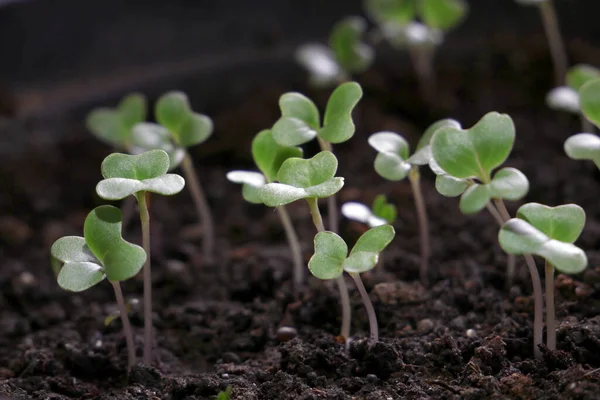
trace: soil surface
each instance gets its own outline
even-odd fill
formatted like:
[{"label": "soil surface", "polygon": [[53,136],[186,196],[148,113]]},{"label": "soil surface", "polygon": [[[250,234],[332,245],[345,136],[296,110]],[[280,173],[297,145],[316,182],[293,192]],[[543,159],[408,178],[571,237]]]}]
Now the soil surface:
[{"label": "soil surface", "polygon": [[[105,326],[104,319],[116,309],[112,289],[106,281],[85,292],[75,294],[59,289],[48,262],[50,244],[62,235],[81,235],[84,218],[93,207],[105,203],[94,194],[101,162],[111,149],[99,144],[79,125],[76,139],[32,150],[29,157],[0,172],[0,393],[13,399],[214,399],[218,392],[232,386],[232,399],[258,400],[281,399],[597,399],[600,389],[600,265],[600,188],[597,169],[592,163],[572,161],[563,154],[563,140],[580,130],[577,118],[548,110],[543,99],[553,77],[545,46],[500,38],[496,47],[470,60],[438,65],[438,95],[429,106],[420,100],[413,75],[397,73],[392,66],[378,67],[358,78],[366,93],[355,114],[358,132],[349,143],[336,146],[340,161],[338,175],[347,177],[339,201],[358,200],[369,204],[378,193],[385,193],[398,207],[397,237],[384,254],[384,272],[363,276],[379,319],[381,341],[369,346],[367,318],[357,290],[349,279],[353,306],[352,341],[349,352],[336,339],[341,319],[336,287],[310,277],[304,297],[296,303],[291,293],[291,259],[281,227],[272,209],[243,202],[240,187],[225,180],[227,170],[250,167],[249,142],[256,132],[272,125],[278,116],[277,99],[285,90],[302,90],[323,106],[329,93],[310,90],[300,84],[285,87],[274,84],[234,101],[227,109],[211,111],[217,129],[211,142],[194,150],[196,165],[218,223],[217,260],[213,265],[202,261],[201,232],[188,192],[169,198],[152,198],[155,361],[151,366],[135,366],[127,376],[125,344],[118,319]],[[413,146],[426,126],[438,119],[451,116],[469,127],[492,109],[510,114],[518,130],[514,151],[505,165],[522,169],[532,184],[526,200],[552,205],[574,202],[586,209],[588,220],[579,244],[588,252],[589,268],[577,277],[556,276],[556,294],[558,351],[543,350],[543,360],[533,359],[532,336],[533,306],[530,281],[524,263],[519,259],[518,278],[510,289],[504,287],[505,256],[497,245],[497,227],[490,215],[461,216],[457,199],[444,198],[436,193],[430,171],[423,171],[423,186],[430,215],[432,241],[431,284],[427,289],[418,284],[419,241],[413,201],[408,182],[387,183],[371,168],[376,153],[365,143],[369,134],[381,130],[400,131]],[[304,202],[289,206],[308,260],[312,250],[313,228]],[[143,346],[141,309],[130,311],[139,357]],[[343,220],[340,232],[352,243],[365,227]],[[136,278],[122,285],[127,298],[141,298],[142,282]],[[140,243],[140,226],[133,218],[124,231],[126,239]],[[590,61],[587,50],[571,45],[572,59]],[[278,336],[278,327],[292,324],[296,330],[295,338]],[[523,202],[507,204],[512,213]]]}]

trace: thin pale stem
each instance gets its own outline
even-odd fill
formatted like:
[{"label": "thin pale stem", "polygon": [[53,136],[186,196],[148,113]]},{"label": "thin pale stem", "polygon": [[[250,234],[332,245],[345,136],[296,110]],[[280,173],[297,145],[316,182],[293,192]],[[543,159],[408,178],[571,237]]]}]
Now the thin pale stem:
[{"label": "thin pale stem", "polygon": [[551,0],[539,2],[539,7],[544,28],[554,65],[555,79],[556,86],[561,86],[565,80],[568,66],[568,62],[563,40],[561,36],[558,20],[554,6]]},{"label": "thin pale stem", "polygon": [[[327,203],[328,201],[328,220],[329,230],[333,232],[337,233],[339,229],[339,220],[336,195],[328,196]],[[319,137],[317,137],[320,147],[322,151],[328,151],[333,152],[332,144],[324,140]]]},{"label": "thin pale stem", "polygon": [[135,347],[133,337],[132,328],[129,319],[124,299],[120,285],[118,281],[109,281],[112,285],[114,290],[117,303],[123,328],[123,333],[125,337],[128,353],[128,368],[131,368],[136,362]]},{"label": "thin pale stem", "polygon": [[[512,254],[507,254],[507,260],[506,283],[506,288],[508,289],[512,286],[516,272],[516,256]],[[485,204],[487,209],[490,212],[500,227],[507,221],[501,216],[499,212],[494,206],[494,205],[489,202]]]},{"label": "thin pale stem", "polygon": [[494,198],[493,201],[496,206],[499,213],[504,223],[505,222],[512,218],[511,217],[502,199],[498,198]]},{"label": "thin pale stem", "polygon": [[593,133],[595,132],[594,125],[586,118],[584,114],[580,114],[580,118],[581,122],[582,132],[589,133]]},{"label": "thin pale stem", "polygon": [[533,337],[534,355],[536,359],[542,359],[542,354],[539,345],[543,344],[543,298],[541,280],[533,258],[530,254],[525,254],[524,257],[528,267],[532,281],[534,301],[534,316]]},{"label": "thin pale stem", "polygon": [[[342,308],[342,323],[340,335],[344,338],[348,347],[348,340],[350,336],[351,310],[350,300],[347,287],[342,273],[342,275],[336,279],[336,281],[339,291]],[[308,198],[307,200],[312,218],[314,224],[318,232],[324,232],[325,230],[320,212],[318,206],[317,198]]]},{"label": "thin pale stem", "polygon": [[423,100],[430,101],[434,97],[436,85],[436,79],[433,66],[433,58],[435,50],[435,47],[417,46],[411,46],[409,49],[409,55],[419,82],[419,89]]},{"label": "thin pale stem", "polygon": [[546,345],[549,350],[556,350],[556,320],[555,315],[554,292],[554,266],[546,260],[545,265],[545,275],[546,319],[547,336]]},{"label": "thin pale stem", "polygon": [[375,310],[368,294],[360,276],[358,273],[350,273],[350,275],[353,279],[360,294],[363,302],[367,311],[369,321],[370,333],[370,340],[373,344],[378,341],[378,325]]},{"label": "thin pale stem", "polygon": [[199,217],[200,217],[203,230],[203,240],[202,244],[204,256],[208,262],[212,262],[214,254],[215,233],[213,217],[205,195],[196,172],[191,158],[188,152],[186,151],[181,165],[183,172]]},{"label": "thin pale stem", "polygon": [[151,359],[153,336],[152,332],[153,328],[152,313],[152,290],[151,267],[151,255],[150,232],[150,218],[147,203],[147,198],[150,194],[146,192],[139,192],[135,194],[138,201],[140,216],[142,231],[142,239],[143,247],[147,255],[146,261],[144,265],[143,280],[144,292],[143,290],[144,308],[144,344],[143,361],[145,365],[150,365]]},{"label": "thin pale stem", "polygon": [[298,237],[294,228],[290,217],[284,205],[276,208],[287,238],[292,254],[292,258],[294,267],[293,274],[293,288],[295,296],[297,296],[299,290],[305,279],[304,263],[303,263],[301,249]]},{"label": "thin pale stem", "polygon": [[410,171],[408,177],[412,188],[419,225],[420,247],[421,254],[420,265],[420,279],[423,285],[428,285],[428,269],[430,254],[430,249],[429,226],[426,207],[420,183],[420,177],[418,167],[413,167]]}]

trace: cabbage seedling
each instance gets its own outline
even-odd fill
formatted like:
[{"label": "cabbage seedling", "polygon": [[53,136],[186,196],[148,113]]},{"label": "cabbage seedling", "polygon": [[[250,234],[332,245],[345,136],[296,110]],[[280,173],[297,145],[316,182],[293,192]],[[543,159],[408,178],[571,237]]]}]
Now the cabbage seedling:
[{"label": "cabbage seedling", "polygon": [[387,202],[386,195],[380,194],[374,200],[371,208],[359,202],[348,202],[343,204],[341,210],[343,215],[347,218],[351,220],[365,224],[371,228],[377,227],[383,225],[388,224],[392,225],[396,221],[397,215],[396,207],[392,204]]},{"label": "cabbage seedling", "polygon": [[600,70],[592,66],[585,64],[579,64],[570,68],[567,73],[566,79],[567,85],[554,88],[548,94],[546,98],[547,103],[550,108],[569,112],[580,116],[583,132],[592,133],[594,128],[582,112],[580,102],[579,91],[583,85],[592,80],[600,78]]},{"label": "cabbage seedling", "polygon": [[372,47],[361,41],[366,29],[366,21],[360,17],[355,16],[344,18],[333,27],[329,40],[329,46],[318,44],[307,44],[300,47],[296,53],[296,59],[309,73],[311,83],[317,86],[326,86],[347,81],[354,74],[362,73],[370,67],[373,61],[374,53]]},{"label": "cabbage seedling", "polygon": [[131,195],[135,196],[139,206],[143,240],[143,247],[147,255],[144,267],[144,350],[143,359],[145,364],[149,364],[151,360],[152,340],[152,304],[151,271],[150,226],[147,198],[151,192],[163,195],[173,195],[180,192],[185,184],[184,178],[176,174],[168,174],[169,160],[167,153],[162,150],[151,150],[138,155],[130,155],[118,153],[114,153],[105,158],[101,166],[101,171],[104,179],[97,184],[96,191],[101,198],[108,200],[120,200]]},{"label": "cabbage seedling", "polygon": [[[303,199],[307,201],[313,222],[318,232],[324,232],[325,230],[321,214],[318,205],[318,199],[332,196],[344,186],[344,178],[335,176],[337,171],[338,161],[334,154],[329,151],[322,151],[309,159],[292,157],[285,160],[277,173],[278,183],[267,183],[259,189],[259,198],[266,206],[277,207]],[[342,320],[341,335],[346,341],[349,337],[351,313],[349,296],[345,281],[341,275],[336,279],[342,305]]]},{"label": "cabbage seedling", "polygon": [[[352,111],[362,96],[362,88],[357,82],[348,82],[342,84],[335,89],[328,100],[322,124],[321,124],[319,111],[314,103],[308,97],[296,92],[286,93],[280,97],[279,104],[282,115],[272,128],[273,137],[278,144],[285,146],[298,146],[317,138],[322,151],[332,151],[332,145],[347,141],[354,135],[355,127],[352,118]],[[336,232],[338,228],[338,214],[335,196],[331,195],[328,199],[329,230]]]},{"label": "cabbage seedling", "polygon": [[187,94],[177,91],[170,91],[160,97],[155,105],[155,116],[158,124],[145,123],[136,125],[133,132],[135,144],[145,150],[156,149],[164,149],[170,155],[170,169],[175,168],[180,162],[185,177],[197,212],[203,228],[203,254],[208,262],[212,262],[214,250],[215,233],[213,217],[209,205],[197,174],[194,168],[192,159],[187,149],[204,142],[210,137],[213,131],[213,122],[208,116],[192,111]]},{"label": "cabbage seedling", "polygon": [[317,233],[314,239],[315,252],[309,261],[309,269],[314,276],[322,280],[338,279],[346,272],[352,277],[358,289],[368,314],[370,330],[370,339],[373,343],[378,341],[378,328],[376,314],[368,294],[360,277],[360,273],[366,272],[374,268],[378,261],[379,255],[383,250],[393,239],[395,235],[394,228],[390,225],[382,225],[370,229],[361,236],[348,255],[348,247],[345,241],[334,232],[324,231]]},{"label": "cabbage seedling", "polygon": [[555,73],[555,84],[558,86],[562,85],[565,76],[567,71],[568,65],[567,57],[560,31],[559,24],[555,9],[551,0],[514,0],[521,5],[534,5],[539,7],[543,25],[553,61]]},{"label": "cabbage seedling", "polygon": [[[233,182],[242,184],[242,194],[245,200],[254,204],[262,204],[259,193],[260,188],[267,183],[271,183],[277,180],[277,174],[283,162],[290,157],[302,157],[303,153],[302,148],[282,146],[276,143],[270,130],[263,130],[256,135],[252,142],[252,156],[255,163],[261,172],[249,171],[230,171],[227,175],[227,179]],[[291,250],[294,265],[293,282],[296,295],[300,287],[304,282],[304,264],[302,258],[300,243],[290,217],[284,205],[276,208]]]},{"label": "cabbage seedling", "polygon": [[365,0],[364,4],[367,12],[377,25],[382,35],[392,46],[402,49],[407,49],[418,78],[422,97],[426,100],[431,100],[435,90],[435,77],[433,65],[433,61],[435,50],[443,41],[444,33],[459,25],[464,19],[468,10],[468,4],[463,0]]},{"label": "cabbage seedling", "polygon": [[431,159],[430,141],[433,133],[443,126],[449,126],[460,127],[457,121],[447,119],[436,122],[426,130],[418,144],[414,155],[410,158],[408,142],[400,135],[393,132],[378,132],[369,137],[368,142],[378,153],[374,163],[374,167],[377,173],[385,179],[392,181],[399,181],[408,177],[413,193],[419,224],[421,260],[420,265],[420,279],[423,284],[427,284],[428,278],[428,268],[430,253],[428,219],[420,182],[419,166],[430,163]]},{"label": "cabbage seedling", "polygon": [[133,132],[133,127],[137,124],[145,121],[147,114],[147,100],[142,94],[134,93],[123,98],[118,105],[114,109],[105,107],[93,110],[86,116],[86,127],[100,140],[111,145],[116,149],[131,152],[133,151],[134,145],[132,136]]},{"label": "cabbage seedling", "polygon": [[119,281],[130,279],[138,273],[146,260],[146,253],[143,248],[128,242],[121,237],[121,213],[119,209],[112,206],[104,205],[96,208],[89,213],[84,224],[84,237],[74,236],[66,236],[55,241],[51,248],[51,255],[53,267],[56,273],[59,286],[66,290],[76,292],[84,291],[107,278],[113,287],[123,326],[123,330],[128,350],[128,367],[135,365],[135,350],[132,331]]},{"label": "cabbage seedling", "polygon": [[551,350],[556,350],[556,330],[554,300],[554,268],[564,273],[575,274],[582,272],[587,267],[587,258],[583,250],[573,244],[582,232],[585,222],[585,213],[579,205],[572,204],[550,207],[536,203],[529,203],[520,207],[517,212],[517,217],[506,222],[501,229],[498,236],[501,247],[507,252],[513,254],[535,254],[545,259],[545,274],[547,323],[547,347]]}]

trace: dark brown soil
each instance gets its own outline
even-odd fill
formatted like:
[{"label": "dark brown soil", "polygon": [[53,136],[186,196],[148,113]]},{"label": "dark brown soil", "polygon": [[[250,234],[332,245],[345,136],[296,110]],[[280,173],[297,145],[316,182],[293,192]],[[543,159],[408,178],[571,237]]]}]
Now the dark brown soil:
[{"label": "dark brown soil", "polygon": [[[359,78],[366,93],[356,113],[357,133],[350,143],[338,146],[341,174],[347,180],[339,199],[369,202],[382,191],[398,206],[397,238],[385,253],[385,275],[364,276],[377,312],[382,340],[370,347],[365,340],[369,324],[358,294],[352,284],[354,338],[349,353],[335,340],[341,317],[335,289],[311,277],[306,297],[291,306],[290,257],[276,214],[269,208],[244,204],[239,188],[223,178],[229,169],[249,166],[248,141],[258,130],[270,126],[277,117],[277,97],[293,87],[267,87],[215,113],[216,130],[210,154],[198,148],[196,163],[218,223],[218,260],[213,266],[203,262],[200,250],[201,237],[188,193],[153,200],[154,314],[156,361],[152,366],[136,366],[127,377],[125,346],[118,319],[106,327],[103,319],[116,308],[110,285],[104,283],[77,295],[58,288],[48,262],[48,248],[60,235],[80,234],[87,211],[103,202],[94,195],[101,160],[110,152],[81,130],[78,139],[32,151],[29,158],[2,171],[0,183],[0,393],[15,399],[212,399],[227,386],[233,386],[233,399],[598,399],[600,383],[600,283],[600,216],[598,171],[592,164],[569,160],[561,150],[565,138],[578,131],[578,119],[550,111],[543,104],[552,75],[544,46],[521,49],[522,41],[514,41],[466,62],[439,66],[439,96],[430,107],[419,100],[412,75],[397,74],[392,67],[378,68]],[[588,221],[579,244],[589,253],[590,267],[576,277],[557,276],[558,349],[537,362],[532,355],[532,297],[527,271],[522,265],[515,286],[504,290],[505,257],[496,244],[497,228],[489,215],[463,216],[458,212],[457,199],[442,198],[434,191],[431,174],[424,173],[424,189],[430,213],[433,247],[430,288],[424,289],[416,280],[418,273],[418,239],[415,213],[408,182],[390,183],[379,178],[371,168],[375,153],[366,143],[367,135],[383,129],[401,131],[413,145],[426,125],[442,117],[455,117],[468,127],[490,110],[509,113],[517,126],[516,146],[507,164],[521,169],[530,178],[531,190],[526,200],[555,205],[575,201],[587,211]],[[299,202],[289,208],[302,240],[306,259],[311,255],[313,230],[305,205]],[[293,322],[298,336],[282,343],[275,333],[284,320]],[[139,356],[141,354],[143,321],[140,309],[131,313]],[[123,289],[128,297],[141,297],[141,281],[126,282]],[[343,221],[342,234],[352,242],[362,227]],[[139,225],[132,221],[124,233],[129,240],[140,241]],[[328,93],[311,92],[322,106]],[[512,212],[520,204],[508,204]]]}]

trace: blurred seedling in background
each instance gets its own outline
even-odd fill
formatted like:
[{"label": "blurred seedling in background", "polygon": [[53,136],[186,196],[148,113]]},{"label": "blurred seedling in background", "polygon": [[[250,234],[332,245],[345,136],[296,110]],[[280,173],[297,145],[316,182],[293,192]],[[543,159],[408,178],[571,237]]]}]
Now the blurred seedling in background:
[{"label": "blurred seedling in background", "polygon": [[366,22],[362,17],[353,16],[344,18],[335,25],[330,34],[328,46],[314,43],[301,46],[296,52],[296,59],[309,73],[309,81],[316,86],[332,86],[349,80],[354,75],[365,71],[373,64],[374,52],[370,46],[362,41],[366,28]]},{"label": "blurred seedling in background", "polygon": [[309,269],[314,276],[323,280],[340,279],[345,271],[352,277],[358,289],[368,314],[370,330],[370,340],[372,344],[378,341],[378,326],[375,311],[365,287],[359,274],[372,270],[378,262],[379,255],[389,244],[395,236],[394,228],[390,225],[386,224],[377,227],[371,228],[360,237],[348,255],[348,245],[340,236],[333,232],[327,231],[318,232],[314,239],[314,254],[309,261]]},{"label": "blurred seedling in background", "polygon": [[232,388],[233,387],[229,386],[224,390],[219,392],[216,398],[216,400],[231,400]]},{"label": "blurred seedling in background", "polygon": [[205,261],[212,262],[214,255],[215,231],[213,217],[205,194],[193,164],[188,148],[205,142],[211,135],[213,131],[213,122],[208,116],[192,111],[187,94],[177,91],[172,91],[164,94],[157,100],[154,111],[157,124],[151,123],[143,123],[136,125],[133,129],[134,143],[145,150],[158,149],[165,150],[170,158],[169,170],[181,165],[187,183],[202,226],[203,238],[202,244]]},{"label": "blurred seedling in background", "polygon": [[[341,212],[347,219],[365,224],[370,228],[373,228],[387,224],[393,225],[397,218],[397,208],[392,204],[387,202],[386,196],[380,193],[374,200],[371,208],[359,202],[348,202],[343,204],[341,208]],[[383,256],[381,253],[378,259],[377,268],[378,272],[381,272],[383,267]]]},{"label": "blurred seedling in background", "polygon": [[131,195],[135,196],[139,207],[142,232],[143,248],[147,255],[144,267],[144,351],[143,360],[145,364],[149,365],[151,361],[152,339],[152,305],[150,227],[150,219],[148,205],[149,193],[155,193],[163,195],[173,195],[180,192],[185,184],[184,178],[176,174],[167,174],[169,167],[169,156],[162,150],[152,150],[136,155],[130,155],[118,153],[114,153],[105,158],[101,166],[101,171],[104,179],[97,184],[96,191],[101,198],[108,200],[120,200]]},{"label": "blurred seedling in background", "polygon": [[119,209],[112,206],[104,205],[96,208],[89,213],[84,224],[84,237],[72,236],[66,236],[59,239],[51,246],[52,265],[56,274],[59,286],[68,291],[77,292],[83,291],[97,284],[106,278],[113,286],[128,350],[128,367],[132,367],[135,363],[135,349],[132,330],[129,320],[124,299],[119,282],[132,278],[139,272],[146,260],[146,252],[141,247],[125,241],[121,235],[121,213]]},{"label": "blurred seedling in background", "polygon": [[[599,169],[600,167],[600,137],[592,133],[587,132],[577,134],[570,137],[565,141],[564,148],[567,155],[571,158],[577,160],[592,160]],[[591,79],[581,86],[579,93],[581,110],[585,118],[597,127],[600,127],[600,78],[595,79]]]},{"label": "blurred seedling in background", "polygon": [[[318,232],[324,232],[325,228],[318,205],[318,199],[332,197],[344,186],[344,178],[335,176],[338,164],[337,158],[330,151],[322,151],[309,159],[305,159],[293,157],[285,160],[277,173],[277,183],[267,183],[259,189],[259,198],[266,205],[272,207],[279,207],[303,199],[307,201],[313,222]],[[341,336],[347,341],[350,336],[351,308],[347,287],[341,274],[336,280],[338,286],[342,308],[342,317]]]},{"label": "blurred seedling in background", "polygon": [[561,86],[564,82],[564,78],[567,72],[568,64],[567,56],[560,30],[558,18],[553,4],[551,0],[515,0],[518,4],[525,5],[534,5],[538,7],[540,12],[542,21],[549,46],[554,66],[555,78],[555,86]]},{"label": "blurred seedling in background", "polygon": [[364,7],[372,20],[377,24],[380,35],[395,48],[407,50],[418,78],[422,98],[427,101],[431,101],[435,95],[436,83],[433,61],[436,48],[443,43],[445,33],[459,25],[464,19],[468,11],[468,4],[463,0],[365,0]]},{"label": "blurred seedling in background", "polygon": [[[451,195],[456,196],[461,195],[460,208],[463,213],[475,213],[486,207],[500,226],[511,218],[503,200],[517,200],[525,196],[529,187],[528,179],[516,168],[503,168],[492,175],[493,170],[503,164],[512,150],[515,138],[515,126],[509,115],[490,112],[483,116],[473,127],[465,130],[450,126],[442,127],[435,131],[431,140],[431,151],[436,167],[449,176],[442,175],[440,182],[436,181],[436,187],[441,194],[447,196]],[[532,281],[535,306],[534,320],[534,347],[537,357],[540,353],[537,346],[542,343],[542,325],[543,302],[541,283],[533,258],[529,255],[524,255]],[[513,285],[515,271],[515,259],[509,254],[507,269],[507,286]]]},{"label": "blurred seedling in background", "polygon": [[[256,135],[252,142],[252,156],[256,165],[261,172],[236,170],[227,173],[227,179],[233,182],[242,184],[242,194],[245,200],[253,204],[263,204],[259,194],[260,189],[266,184],[277,181],[277,175],[283,162],[291,157],[301,158],[303,154],[302,148],[283,146],[276,143],[270,130],[263,130]],[[284,205],[276,208],[285,232],[291,250],[294,267],[293,274],[294,292],[296,297],[300,288],[305,283],[305,269],[299,240],[290,217]]]},{"label": "blurred seedling in background", "polygon": [[[319,143],[321,150],[333,152],[332,145],[347,141],[354,135],[355,127],[352,117],[352,111],[362,96],[361,86],[355,82],[348,82],[340,85],[332,93],[327,103],[322,125],[319,111],[313,101],[301,94],[296,92],[286,93],[280,97],[279,104],[282,116],[272,127],[273,137],[277,143],[283,146],[299,146],[316,138]],[[328,197],[328,209],[329,231],[338,232],[338,214],[336,197],[332,195]]]},{"label": "blurred seedling in background", "polygon": [[[501,228],[498,237],[500,244],[505,251],[512,254],[535,254],[545,259],[546,316],[547,336],[546,346],[550,350],[556,350],[556,330],[554,296],[554,269],[567,274],[577,274],[583,271],[587,266],[587,258],[583,250],[573,244],[582,232],[585,222],[585,211],[577,205],[573,204],[550,207],[536,203],[529,203],[520,207],[517,212],[517,218],[510,219]],[[541,330],[542,326],[538,326],[536,330]],[[541,324],[541,320],[536,322]]]},{"label": "blurred seedling in background", "polygon": [[427,285],[428,281],[428,268],[431,248],[430,243],[428,218],[425,201],[422,192],[420,180],[419,166],[431,163],[430,139],[437,129],[448,124],[460,127],[459,123],[449,119],[436,122],[426,130],[418,144],[415,152],[411,157],[408,142],[399,134],[392,132],[379,132],[371,135],[368,140],[369,144],[378,152],[374,164],[375,171],[385,179],[392,181],[400,181],[408,177],[413,193],[419,226],[420,244],[420,266],[419,273],[422,284]]},{"label": "blurred seedling in background", "polygon": [[567,73],[566,80],[567,85],[554,88],[547,94],[546,101],[550,108],[575,114],[580,116],[583,132],[590,133],[594,133],[594,127],[585,116],[581,108],[579,90],[588,82],[600,78],[600,70],[592,66],[584,64],[579,64],[570,68]]}]

